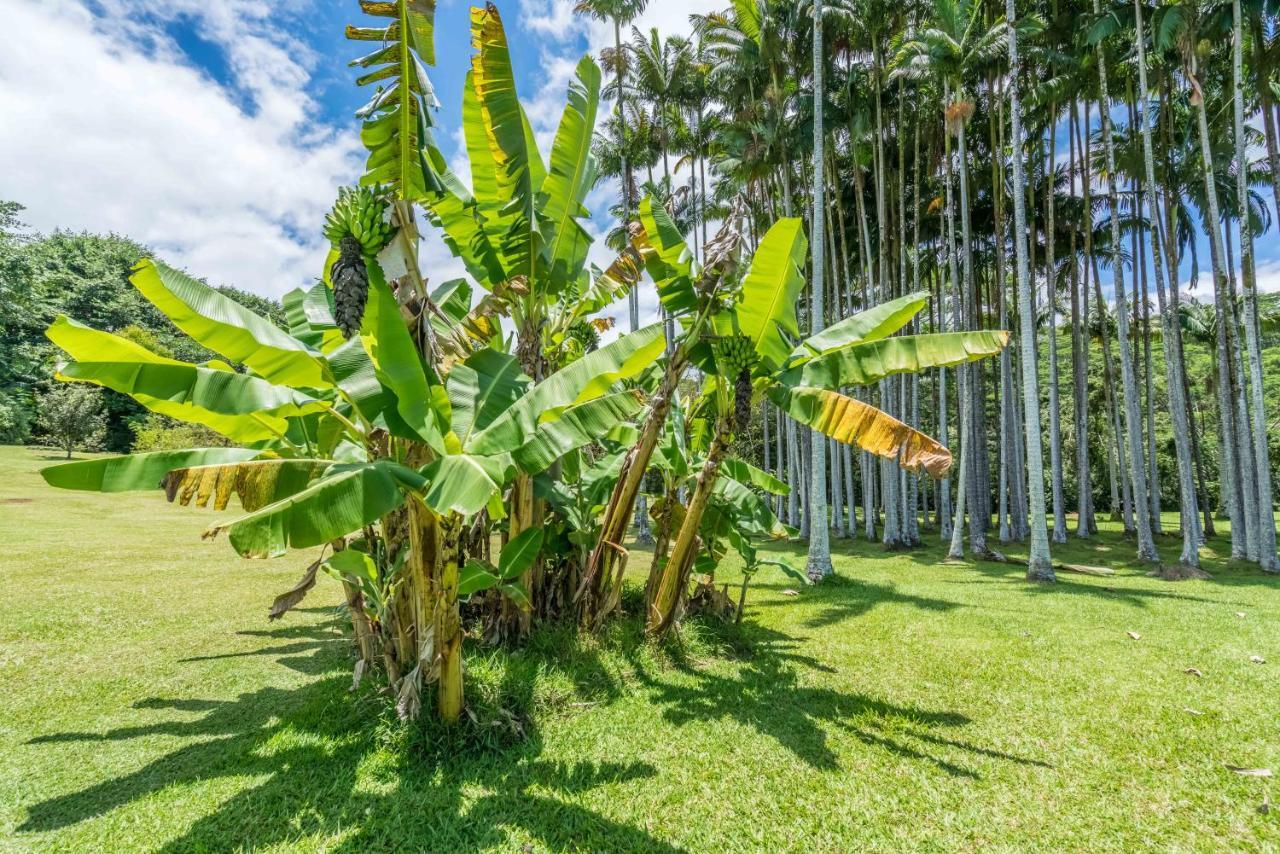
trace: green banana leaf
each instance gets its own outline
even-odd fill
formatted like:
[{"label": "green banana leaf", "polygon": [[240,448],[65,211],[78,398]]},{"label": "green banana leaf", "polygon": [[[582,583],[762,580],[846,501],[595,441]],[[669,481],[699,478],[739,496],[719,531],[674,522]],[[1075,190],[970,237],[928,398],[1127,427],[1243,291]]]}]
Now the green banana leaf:
[{"label": "green banana leaf", "polygon": [[469,517],[488,507],[494,519],[502,518],[501,487],[506,478],[503,464],[496,459],[465,454],[453,454],[437,458],[422,469],[421,474],[426,483],[422,501],[435,512],[442,515],[452,512]]},{"label": "green banana leaf", "polygon": [[289,426],[286,418],[322,410],[327,404],[258,378],[234,372],[221,363],[199,366],[160,356],[130,340],[89,328],[60,314],[45,332],[51,341],[77,360],[62,367],[57,376],[61,379],[89,382],[130,396],[152,411],[189,422],[202,424],[238,442],[251,443],[279,439]]},{"label": "green banana leaf", "polygon": [[241,462],[256,457],[260,452],[254,449],[236,448],[205,448],[201,449],[159,451],[57,464],[41,469],[40,474],[49,485],[57,488],[101,492],[115,492],[159,489],[163,478],[170,471],[184,467]]},{"label": "green banana leaf", "polygon": [[420,491],[425,485],[425,479],[413,470],[386,460],[357,465],[334,465],[327,475],[302,491],[250,513],[232,522],[214,526],[205,533],[206,538],[227,530],[232,547],[243,557],[265,558],[283,555],[288,548],[305,548],[322,544],[360,529],[399,507],[405,500],[407,491]]},{"label": "green banana leaf", "polygon": [[635,377],[659,359],[665,343],[661,323],[656,323],[626,335],[580,358],[533,387],[483,430],[473,434],[468,448],[469,452],[485,455],[510,453],[528,443],[543,424],[555,420],[568,407],[605,395],[618,381]]},{"label": "green banana leaf", "polygon": [[802,273],[807,245],[801,220],[797,218],[784,218],[776,221],[760,242],[743,281],[741,298],[736,305],[736,318],[740,333],[750,338],[763,367],[770,371],[777,370],[786,360],[792,348],[787,337],[796,338],[799,333],[796,315],[796,304],[804,283]]},{"label": "green banana leaf", "polygon": [[646,196],[640,203],[638,214],[643,231],[631,239],[656,285],[661,304],[673,315],[696,309],[698,303],[693,283],[694,272],[692,254],[675,224],[660,203],[656,203],[652,197]]},{"label": "green banana leaf", "polygon": [[792,351],[790,361],[792,365],[848,345],[886,338],[901,329],[926,306],[930,297],[929,292],[921,291],[882,304],[839,321],[806,339]]},{"label": "green banana leaf", "polygon": [[643,407],[632,391],[622,391],[570,407],[557,419],[540,425],[532,439],[513,453],[513,457],[525,472],[534,475],[543,471],[568,452],[600,440],[619,424],[635,416]]},{"label": "green banana leaf", "polygon": [[478,351],[451,369],[446,385],[453,410],[453,428],[464,450],[474,434],[492,423],[525,393],[529,380],[522,372],[518,361],[511,355],[486,348]]},{"label": "green banana leaf", "polygon": [[302,388],[324,389],[332,387],[333,381],[324,359],[275,325],[219,292],[181,272],[149,259],[143,259],[134,268],[130,280],[137,290],[196,342],[234,362],[243,363],[268,382]]},{"label": "green banana leaf", "polygon": [[724,474],[742,483],[754,486],[774,495],[788,495],[790,491],[789,485],[760,469],[736,457],[730,457],[721,461],[720,466]]},{"label": "green banana leaf", "polygon": [[712,492],[718,499],[727,503],[734,511],[738,518],[738,525],[743,532],[768,537],[783,538],[789,535],[789,529],[780,522],[763,498],[739,481],[723,474],[716,479]]},{"label": "green banana leaf", "polygon": [[515,536],[504,545],[500,553],[497,569],[499,577],[503,580],[515,579],[531,568],[541,549],[544,537],[544,529],[540,527],[527,528]]},{"label": "green banana leaf", "polygon": [[567,103],[552,147],[549,172],[541,187],[543,201],[541,225],[550,263],[550,292],[556,293],[575,283],[585,264],[592,238],[578,221],[579,217],[588,215],[582,201],[595,179],[594,160],[591,151],[601,80],[600,69],[588,54],[578,64],[575,77],[570,83]]},{"label": "green banana leaf", "polygon": [[1009,332],[984,329],[983,331],[936,333],[892,337],[850,345],[821,355],[799,366],[787,369],[775,377],[783,385],[810,386],[833,389],[848,386],[868,386],[892,374],[919,372],[927,368],[951,366],[977,360],[998,354],[1008,344]]},{"label": "green banana leaf", "polygon": [[531,285],[537,281],[536,266],[541,261],[541,235],[537,229],[535,168],[541,168],[535,149],[531,154],[525,117],[517,95],[507,40],[498,9],[490,4],[484,7],[473,7],[471,11],[472,41],[478,52],[472,59],[472,83],[480,106],[490,150],[495,166],[497,194],[502,204],[497,225],[499,234],[503,235],[500,248],[508,276],[527,275]]},{"label": "green banana leaf", "polygon": [[360,337],[379,381],[395,395],[398,413],[403,421],[419,438],[441,454],[445,453],[445,437],[448,432],[451,418],[449,401],[444,389],[424,365],[399,309],[398,305],[376,261],[369,261],[367,265],[369,284],[368,297],[360,331]]},{"label": "green banana leaf", "polygon": [[353,61],[352,66],[370,70],[357,78],[357,86],[377,84],[377,90],[369,102],[356,113],[364,120],[360,136],[369,153],[363,185],[390,185],[403,200],[418,201],[443,188],[439,175],[445,161],[427,126],[436,101],[422,63],[434,64],[434,12],[437,0],[389,0],[385,2],[361,4],[367,14],[394,19],[386,28],[346,27],[347,39],[379,42],[381,46],[371,54]]}]

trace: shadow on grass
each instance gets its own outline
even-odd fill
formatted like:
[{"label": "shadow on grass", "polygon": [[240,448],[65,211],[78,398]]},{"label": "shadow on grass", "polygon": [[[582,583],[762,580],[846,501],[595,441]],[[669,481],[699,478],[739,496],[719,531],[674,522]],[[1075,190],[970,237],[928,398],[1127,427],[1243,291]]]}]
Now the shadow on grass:
[{"label": "shadow on grass", "polygon": [[743,664],[733,673],[714,672],[688,660],[678,660],[671,673],[653,672],[638,661],[632,661],[638,680],[667,720],[678,725],[698,721],[729,719],[771,739],[817,770],[839,770],[839,755],[828,745],[827,724],[845,730],[866,744],[876,745],[903,758],[930,763],[952,776],[975,779],[980,776],[974,771],[910,742],[915,741],[1027,765],[1047,767],[1044,763],[991,750],[937,734],[941,730],[965,726],[971,719],[959,713],[902,706],[859,693],[848,693],[802,683],[800,668],[832,670],[797,651],[803,639],[758,626],[746,625],[735,627],[707,627],[726,643],[745,652]]},{"label": "shadow on grass", "polygon": [[[656,651],[641,640],[637,617],[615,623],[602,639],[583,638],[570,626],[545,626],[519,651],[468,649],[468,702],[477,719],[452,732],[428,721],[412,729],[395,721],[372,679],[350,694],[349,653],[336,620],[241,633],[265,640],[263,649],[208,657],[276,656],[277,663],[316,677],[298,689],[265,687],[228,699],[153,697],[134,704],[139,713],[158,713],[165,719],[98,732],[67,732],[30,741],[33,748],[65,749],[68,762],[92,744],[171,737],[183,741],[160,756],[146,745],[142,767],[32,805],[19,831],[48,833],[178,788],[192,788],[191,799],[207,798],[208,810],[162,847],[167,851],[327,844],[341,851],[407,848],[458,851],[513,847],[524,837],[552,849],[673,851],[674,847],[645,830],[574,803],[577,794],[657,777],[659,769],[645,762],[547,761],[533,709],[540,676],[550,673],[572,688],[568,697],[536,696],[542,712],[554,714],[559,706],[608,704],[640,690],[674,726],[727,718],[773,741],[816,770],[833,771],[842,767],[828,733],[841,732],[905,760],[929,764],[956,778],[978,778],[978,772],[961,763],[964,755],[1037,766],[1042,763],[968,743],[953,732],[971,721],[959,713],[893,704],[875,697],[808,684],[805,674],[834,670],[804,652],[804,639],[754,625],[690,624],[685,640]],[[953,603],[909,597],[851,581],[828,588],[834,623],[880,601],[901,601],[928,609],[946,609]]]},{"label": "shadow on grass", "polygon": [[[823,580],[821,584],[804,591],[805,605],[817,612],[803,623],[806,628],[823,628],[861,616],[879,605],[905,605],[928,611],[945,612],[963,606],[959,603],[946,600],[901,593],[893,583],[877,583],[846,576],[835,575]],[[751,607],[771,608],[793,606],[790,600],[766,600],[752,603]]]},{"label": "shadow on grass", "polygon": [[[650,834],[554,797],[654,776],[656,769],[646,763],[582,762],[560,763],[541,760],[542,739],[532,723],[521,723],[521,739],[500,748],[484,748],[428,725],[414,732],[386,718],[389,703],[369,689],[350,695],[347,652],[334,646],[335,623],[302,628],[292,626],[255,634],[294,641],[258,651],[261,655],[283,654],[280,663],[320,676],[298,689],[262,688],[229,700],[154,697],[135,703],[135,709],[168,712],[167,720],[95,733],[63,733],[34,739],[31,744],[104,742],[167,736],[182,738],[187,742],[132,772],[33,805],[19,831],[51,831],[80,822],[176,786],[198,786],[219,779],[240,781],[239,790],[162,847],[167,851],[263,847],[324,837],[338,850],[409,848],[461,851],[510,846],[510,831],[518,829],[553,850],[586,846],[606,850],[676,850]],[[511,668],[500,690],[517,703],[532,701],[533,682],[521,668]],[[309,644],[314,665],[298,667],[298,654]],[[195,718],[175,720],[174,712]],[[596,689],[591,673],[583,676]]]}]

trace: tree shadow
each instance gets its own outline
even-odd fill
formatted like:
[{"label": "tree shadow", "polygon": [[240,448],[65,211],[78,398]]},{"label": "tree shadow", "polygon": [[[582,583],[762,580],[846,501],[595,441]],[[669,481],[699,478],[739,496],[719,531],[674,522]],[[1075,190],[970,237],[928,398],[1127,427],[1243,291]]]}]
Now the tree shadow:
[{"label": "tree shadow", "polygon": [[[895,584],[870,582],[847,576],[830,576],[814,588],[806,590],[803,594],[806,605],[816,610],[815,614],[804,622],[806,628],[821,628],[861,616],[879,605],[906,605],[926,611],[943,612],[962,607],[961,603],[899,592]],[[753,603],[752,607],[781,607],[795,604],[786,600],[773,600]]]},{"label": "tree shadow", "polygon": [[[523,739],[498,749],[480,747],[431,723],[411,732],[386,720],[388,703],[369,682],[356,694],[349,693],[349,650],[333,644],[334,623],[313,626],[291,626],[251,634],[293,641],[257,651],[261,655],[283,654],[280,664],[320,675],[300,688],[265,687],[228,699],[153,697],[135,703],[136,711],[166,713],[164,719],[97,732],[68,732],[34,738],[28,745],[109,743],[172,735],[185,743],[130,772],[31,805],[19,832],[46,832],[76,824],[169,789],[234,779],[242,784],[235,793],[161,847],[166,851],[268,847],[322,837],[344,851],[414,847],[463,851],[512,846],[511,833],[520,832],[553,849],[588,847],[616,850],[677,850],[651,834],[556,797],[650,777],[657,771],[645,762],[551,762],[539,758],[543,739],[531,723],[523,724]],[[531,696],[534,682],[513,668],[502,688]],[[312,665],[297,667],[298,657],[312,658]]]},{"label": "tree shadow", "polygon": [[929,744],[1021,764],[1050,767],[1039,761],[1019,757],[938,735],[935,731],[965,726],[971,719],[959,713],[898,705],[860,693],[847,693],[802,683],[798,671],[813,660],[794,651],[802,640],[760,626],[741,626],[730,630],[747,638],[751,652],[735,673],[717,672],[680,660],[670,675],[651,671],[639,661],[632,661],[637,679],[666,719],[677,726],[697,720],[731,720],[772,740],[816,770],[839,770],[838,756],[828,743],[827,725],[847,731],[866,744],[875,745],[903,758],[930,763],[954,777],[977,778],[978,773],[928,750]]}]

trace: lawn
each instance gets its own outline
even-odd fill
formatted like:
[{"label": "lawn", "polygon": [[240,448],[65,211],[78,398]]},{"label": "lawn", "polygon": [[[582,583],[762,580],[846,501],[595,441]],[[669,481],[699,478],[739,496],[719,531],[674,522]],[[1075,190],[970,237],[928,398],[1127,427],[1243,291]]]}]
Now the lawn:
[{"label": "lawn", "polygon": [[[336,586],[322,581],[298,612],[268,623],[265,608],[300,573],[303,555],[270,562],[240,561],[224,542],[199,539],[214,513],[168,506],[158,493],[107,496],[51,491],[35,474],[46,452],[0,447],[0,548],[12,595],[0,618],[0,845],[14,849],[168,849],[690,850],[907,848],[1102,849],[1264,849],[1280,848],[1280,790],[1273,779],[1237,775],[1228,766],[1280,770],[1280,580],[1223,564],[1221,539],[1204,553],[1213,580],[1172,582],[1149,578],[1117,532],[1061,550],[1063,560],[1116,566],[1115,577],[1063,575],[1053,587],[1027,585],[1018,564],[942,565],[940,546],[890,555],[862,541],[836,544],[838,579],[793,595],[781,574],[761,576],[740,629],[692,624],[679,645],[659,652],[633,640],[633,623],[594,641],[549,629],[518,653],[468,649],[468,690],[479,718],[461,745],[436,730],[409,731],[394,720],[372,681],[350,692],[352,655],[336,618]],[[1160,547],[1175,559],[1179,542],[1165,536]]]}]

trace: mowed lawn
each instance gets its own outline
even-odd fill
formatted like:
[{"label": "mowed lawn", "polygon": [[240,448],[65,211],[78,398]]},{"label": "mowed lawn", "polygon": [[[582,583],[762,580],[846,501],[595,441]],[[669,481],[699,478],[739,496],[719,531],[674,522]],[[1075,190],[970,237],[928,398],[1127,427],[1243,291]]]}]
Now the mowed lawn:
[{"label": "mowed lawn", "polygon": [[[167,505],[159,493],[104,496],[53,491],[36,474],[49,452],[0,447],[0,552],[8,594],[0,624],[0,848],[42,850],[629,850],[1079,849],[1276,850],[1280,837],[1277,779],[1238,775],[1229,766],[1280,772],[1280,580],[1222,563],[1222,540],[1204,553],[1213,580],[1172,582],[1149,578],[1116,532],[1062,551],[1064,560],[1116,566],[1114,578],[1063,574],[1055,587],[1027,585],[1018,564],[942,565],[940,546],[890,555],[865,542],[838,542],[837,579],[793,596],[780,573],[761,577],[740,630],[695,623],[672,648],[657,651],[635,641],[632,622],[595,641],[547,630],[516,654],[468,648],[468,689],[479,713],[464,739],[405,730],[371,682],[350,693],[352,654],[338,623],[336,586],[323,579],[300,611],[268,623],[269,599],[295,582],[306,557],[241,562],[224,542],[199,539],[214,514]],[[1160,546],[1173,559],[1178,540],[1166,536]],[[647,567],[647,555],[637,554],[632,577]]]}]

